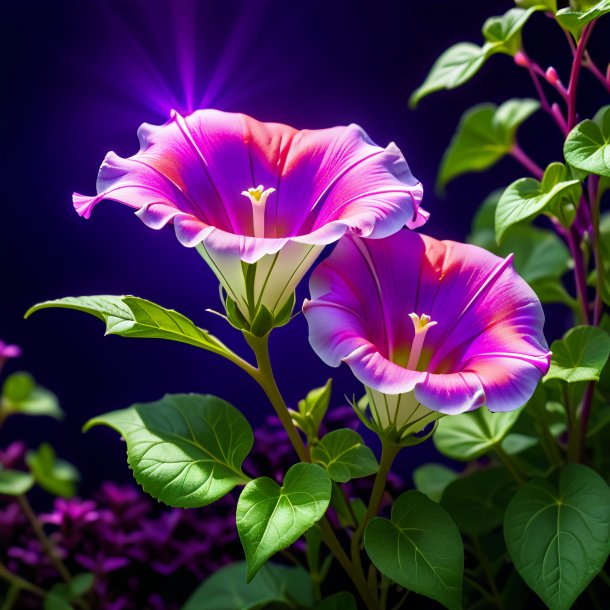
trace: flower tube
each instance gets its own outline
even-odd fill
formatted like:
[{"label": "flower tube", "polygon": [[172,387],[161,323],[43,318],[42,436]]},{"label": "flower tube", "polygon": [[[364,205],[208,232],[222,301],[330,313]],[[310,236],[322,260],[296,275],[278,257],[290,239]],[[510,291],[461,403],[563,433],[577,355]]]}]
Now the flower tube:
[{"label": "flower tube", "polygon": [[96,197],[74,194],[74,207],[86,219],[102,199],[111,199],[137,209],[136,213],[146,225],[157,230],[172,222],[179,242],[188,247],[196,247],[249,324],[263,304],[274,316],[292,299],[295,287],[324,247],[349,232],[374,239],[389,236],[405,225],[413,229],[426,221],[428,215],[419,206],[422,196],[422,185],[413,177],[402,154],[393,143],[384,148],[376,146],[358,125],[299,131],[286,125],[260,122],[245,115],[205,109],[184,117],[173,111],[170,120],[162,126],[142,125],[138,132],[140,151],[126,160],[110,152],[99,170]]},{"label": "flower tube", "polygon": [[540,302],[530,287],[513,269],[511,255],[504,260],[479,247],[448,241],[441,241],[409,231],[402,231],[383,240],[365,240],[349,236],[341,241],[330,256],[313,272],[310,283],[311,299],[304,304],[311,345],[324,362],[335,367],[345,361],[366,388],[372,416],[376,426],[399,441],[445,414],[458,414],[486,405],[490,411],[509,411],[519,408],[530,398],[539,381],[549,368],[550,354],[542,332],[544,316]]}]

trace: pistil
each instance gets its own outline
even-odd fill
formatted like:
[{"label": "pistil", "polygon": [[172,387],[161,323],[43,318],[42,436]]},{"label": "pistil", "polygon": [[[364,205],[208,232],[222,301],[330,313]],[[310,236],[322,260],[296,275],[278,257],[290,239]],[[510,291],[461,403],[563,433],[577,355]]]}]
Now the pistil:
[{"label": "pistil", "polygon": [[265,237],[265,214],[266,200],[271,193],[275,192],[275,188],[264,189],[263,185],[260,185],[256,188],[250,188],[246,191],[242,191],[241,194],[246,197],[249,198],[252,205],[253,223],[253,231],[254,237]]},{"label": "pistil", "polygon": [[428,331],[431,327],[436,325],[437,321],[432,321],[429,315],[423,314],[420,316],[415,313],[410,313],[409,316],[413,322],[414,330],[414,336],[407,366],[407,369],[416,370],[418,365],[425,338]]}]

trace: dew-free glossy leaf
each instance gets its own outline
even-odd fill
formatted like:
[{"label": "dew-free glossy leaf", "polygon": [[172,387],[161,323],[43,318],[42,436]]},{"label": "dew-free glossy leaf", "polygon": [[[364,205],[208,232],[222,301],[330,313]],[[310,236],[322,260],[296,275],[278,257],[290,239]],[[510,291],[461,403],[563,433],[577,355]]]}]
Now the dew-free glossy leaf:
[{"label": "dew-free glossy leaf", "polygon": [[120,433],[126,441],[128,461],[136,480],[148,494],[172,506],[181,507],[199,507],[212,503],[225,495],[237,485],[244,485],[249,480],[240,467],[253,446],[253,434],[247,419],[230,404],[214,396],[191,394],[168,394],[158,401],[141,404],[95,417],[85,425],[85,431],[96,425],[106,425]]},{"label": "dew-free glossy leaf", "polygon": [[5,469],[0,467],[0,495],[7,495],[16,496],[24,494],[31,489],[34,484],[34,477],[29,473],[15,470]]},{"label": "dew-free glossy leaf", "polygon": [[499,52],[513,55],[521,48],[521,38],[520,33],[523,27],[531,15],[536,9],[534,6],[527,9],[517,8],[509,9],[505,14],[488,18],[484,24],[482,30],[484,37],[488,43],[494,45],[495,52]]},{"label": "dew-free glossy leaf", "polygon": [[486,534],[502,524],[505,510],[508,502],[514,494],[517,488],[515,481],[504,468],[495,467],[482,470],[478,470],[452,481],[445,490],[441,502],[441,506],[446,509],[458,526],[461,531],[470,534]]},{"label": "dew-free glossy leaf", "polygon": [[332,485],[329,476],[321,466],[314,464],[300,463],[291,467],[287,472],[282,487],[266,476],[252,481],[243,489],[238,502],[236,517],[238,533],[244,549],[248,566],[248,580],[252,579],[264,563],[277,552],[289,546],[322,518],[330,502]]},{"label": "dew-free glossy leaf", "polygon": [[463,116],[442,161],[437,184],[440,190],[449,182],[464,173],[485,171],[510,152],[514,144],[517,128],[539,108],[539,103],[531,99],[511,99],[498,107],[493,104],[481,104],[467,111]]},{"label": "dew-free glossy leaf", "polygon": [[312,452],[312,459],[324,466],[332,479],[340,483],[344,483],[352,479],[368,476],[378,471],[379,465],[371,449],[365,445],[361,436],[352,429],[339,429],[326,434],[314,448]]},{"label": "dew-free glossy leaf", "polygon": [[[610,105],[604,107],[598,111],[592,120],[585,120],[575,126],[568,136],[564,145],[564,157],[569,164],[584,171],[606,177],[610,177]],[[610,8],[610,0],[607,1]]]},{"label": "dew-free glossy leaf", "polygon": [[258,574],[248,584],[246,580],[246,562],[242,561],[223,567],[207,579],[191,596],[181,610],[252,610],[259,609],[275,603],[281,608],[297,609],[303,606],[311,606],[314,601],[312,586],[309,575],[302,568],[281,566],[269,563],[262,567]]},{"label": "dew-free glossy leaf", "polygon": [[590,468],[579,464],[569,464],[560,471],[558,488],[545,479],[534,479],[519,490],[507,507],[504,524],[504,534],[508,550],[516,569],[531,589],[536,592],[549,608],[556,610],[568,610],[579,595],[604,565],[610,552],[610,491],[606,482]]},{"label": "dew-free glossy leaf", "polygon": [[547,168],[541,182],[533,178],[525,178],[519,179],[509,185],[500,198],[496,210],[495,221],[496,239],[500,244],[506,231],[511,227],[519,223],[531,220],[543,212],[554,216],[558,216],[564,225],[569,226],[573,220],[576,208],[581,192],[580,180],[572,179],[567,168],[562,163],[552,163]]},{"label": "dew-free glossy leaf", "polygon": [[584,26],[596,19],[610,12],[610,0],[602,0],[596,3],[588,3],[588,5],[577,8],[568,7],[560,10],[556,13],[556,17],[561,26],[571,32],[578,38],[579,38]]},{"label": "dew-free glossy leaf", "polygon": [[27,452],[26,461],[36,482],[44,489],[51,494],[62,497],[73,497],[76,493],[76,485],[80,478],[78,470],[71,464],[63,460],[57,458],[56,454],[52,446],[47,443],[42,443],[37,451]]},{"label": "dew-free glossy leaf", "polygon": [[364,539],[366,552],[377,569],[396,583],[415,592],[436,600],[451,610],[461,608],[461,591],[464,561],[463,544],[457,527],[445,510],[420,492],[408,491],[400,496],[393,505],[391,520],[380,518],[373,519],[366,528]]},{"label": "dew-free glossy leaf", "polygon": [[552,357],[549,371],[544,378],[545,382],[556,379],[570,383],[599,380],[600,374],[610,354],[610,336],[602,329],[590,326],[578,326],[567,332],[561,340],[556,340],[551,346]]},{"label": "dew-free glossy leaf", "polygon": [[415,469],[413,473],[413,480],[416,489],[424,494],[432,500],[436,502],[440,501],[444,491],[450,483],[459,476],[454,470],[440,464],[432,464],[425,464]]},{"label": "dew-free glossy leaf", "polygon": [[26,318],[36,311],[49,308],[67,308],[91,314],[103,321],[106,325],[106,334],[114,334],[127,337],[166,339],[187,344],[221,354],[226,353],[226,347],[206,331],[198,327],[189,319],[176,311],[164,308],[150,301],[132,296],[97,295],[99,296],[71,297],[40,303],[30,308],[26,314]]},{"label": "dew-free glossy leaf", "polygon": [[458,415],[442,418],[433,437],[436,448],[443,454],[451,458],[462,461],[468,461],[477,458],[492,450],[495,445],[500,444],[520,415],[523,410],[517,410],[509,412],[493,413],[484,408],[480,408],[474,411]]}]

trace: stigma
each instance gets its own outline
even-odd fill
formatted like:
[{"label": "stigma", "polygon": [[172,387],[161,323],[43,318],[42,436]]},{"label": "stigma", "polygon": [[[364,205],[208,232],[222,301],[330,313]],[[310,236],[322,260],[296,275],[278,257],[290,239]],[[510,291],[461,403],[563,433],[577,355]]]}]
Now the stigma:
[{"label": "stigma", "polygon": [[420,316],[413,312],[408,315],[413,323],[414,329],[414,336],[411,347],[407,368],[411,370],[417,370],[417,368],[426,335],[429,329],[437,324],[437,321],[432,321],[429,315],[423,314]]},{"label": "stigma", "polygon": [[245,191],[242,191],[241,194],[249,199],[252,205],[253,229],[254,237],[265,237],[265,209],[268,196],[276,190],[275,188],[264,189],[263,185],[259,185],[256,189],[252,187]]}]

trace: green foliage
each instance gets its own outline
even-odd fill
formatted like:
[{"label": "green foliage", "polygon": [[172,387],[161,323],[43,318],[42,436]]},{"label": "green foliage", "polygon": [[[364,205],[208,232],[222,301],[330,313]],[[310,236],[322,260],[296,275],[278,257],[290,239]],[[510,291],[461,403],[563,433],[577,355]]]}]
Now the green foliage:
[{"label": "green foliage", "polygon": [[236,519],[239,536],[246,555],[248,582],[252,579],[264,563],[275,553],[288,547],[323,517],[330,502],[332,485],[329,476],[321,466],[314,464],[300,463],[293,466],[287,471],[282,488],[268,476],[251,481],[243,490],[238,501]]},{"label": "green foliage", "polygon": [[292,418],[296,424],[305,434],[310,442],[317,441],[319,428],[326,413],[329,406],[332,388],[332,379],[329,379],[325,385],[310,391],[305,398],[298,402],[298,412],[291,411]]},{"label": "green foliage", "polygon": [[26,458],[27,464],[36,482],[44,489],[51,494],[62,497],[73,497],[76,493],[76,484],[80,478],[78,471],[74,466],[64,460],[58,459],[52,446],[47,443],[42,443],[37,451],[28,452]]},{"label": "green foliage", "polygon": [[605,213],[600,217],[599,232],[599,245],[601,269],[602,273],[601,294],[603,301],[606,305],[610,305],[610,213]]},{"label": "green foliage", "polygon": [[414,108],[422,98],[434,92],[445,89],[454,89],[471,79],[484,64],[489,57],[499,53],[514,55],[519,49],[521,45],[520,33],[527,20],[536,8],[529,8],[525,10],[518,8],[508,10],[504,15],[490,18],[484,24],[482,30],[486,42],[482,47],[472,43],[459,43],[446,50],[434,64],[424,82],[412,95],[409,104]]},{"label": "green foliage", "polygon": [[492,166],[511,151],[514,146],[517,128],[539,108],[539,103],[532,99],[511,99],[498,107],[493,104],[481,104],[467,111],[463,116],[442,161],[436,186],[442,190],[448,182],[465,173],[484,171]]},{"label": "green foliage", "polygon": [[45,415],[60,419],[64,417],[56,396],[51,392],[36,384],[33,377],[28,372],[15,372],[7,377],[3,385],[0,400],[0,412],[4,417],[17,413],[29,415]]},{"label": "green foliage", "polygon": [[461,591],[464,563],[464,553],[462,541],[455,523],[442,507],[418,491],[408,491],[400,496],[393,505],[391,519],[375,518],[369,524],[365,532],[365,549],[372,562],[380,572],[401,586],[436,600],[451,610],[461,608]]},{"label": "green foliage", "polygon": [[543,10],[554,13],[557,12],[557,0],[515,0],[515,4],[520,7],[525,9],[528,8],[535,8],[539,10]]},{"label": "green foliage", "polygon": [[229,403],[210,395],[182,394],[168,395],[157,401],[145,404],[137,404],[125,409],[111,412],[94,418],[85,425],[85,431],[96,425],[106,425],[120,433],[126,441],[128,461],[136,480],[148,494],[172,506],[181,507],[199,507],[212,503],[227,494],[237,485],[243,485],[249,480],[242,470],[242,464],[253,445],[253,433],[245,417]]},{"label": "green foliage", "polygon": [[30,473],[14,470],[6,469],[0,466],[0,495],[18,496],[26,493],[34,486],[34,478]]},{"label": "green foliage", "polygon": [[610,106],[605,106],[597,112],[592,120],[585,120],[575,126],[566,139],[564,147],[564,155],[567,162],[578,169],[601,176],[610,177]]},{"label": "green foliage", "polygon": [[331,479],[342,484],[354,478],[366,477],[378,471],[379,465],[371,449],[363,443],[362,437],[352,429],[339,429],[326,434],[318,444],[313,448],[312,455],[313,460],[325,467]]},{"label": "green foliage", "polygon": [[602,329],[590,326],[578,326],[568,331],[561,340],[556,340],[551,346],[552,357],[549,371],[544,378],[545,383],[551,380],[559,380],[569,383],[599,380],[600,374],[610,355],[610,336]]},{"label": "green foliage", "polygon": [[415,488],[419,491],[423,493],[432,500],[436,502],[440,501],[447,486],[458,477],[457,473],[453,470],[443,465],[431,463],[432,464],[425,464],[415,469],[413,473],[413,480]]},{"label": "green foliage", "polygon": [[514,480],[504,468],[494,467],[483,470],[478,470],[454,480],[447,486],[442,496],[441,505],[450,514],[462,532],[473,535],[486,534],[502,524],[506,507],[518,487]]},{"label": "green foliage", "polygon": [[262,567],[250,583],[246,582],[247,562],[237,562],[222,568],[209,577],[191,596],[181,610],[257,610],[270,605],[283,609],[294,609],[311,606],[314,602],[312,586],[309,576],[302,568],[277,565],[269,563]]},{"label": "green foliage", "polygon": [[604,15],[610,12],[610,0],[601,0],[597,2],[581,2],[582,6],[570,7],[559,10],[556,14],[557,20],[562,27],[571,32],[578,40],[583,30],[584,26]]},{"label": "green foliage", "polygon": [[91,314],[103,321],[106,325],[106,334],[113,334],[128,337],[166,339],[191,345],[223,355],[228,350],[221,342],[204,330],[199,328],[190,320],[174,310],[169,310],[147,300],[131,296],[117,296],[102,295],[85,297],[71,297],[40,303],[30,308],[26,314],[26,318],[40,310],[50,308],[67,308]]},{"label": "green foliage", "polygon": [[556,610],[568,610],[579,595],[604,565],[610,552],[610,491],[605,481],[588,467],[577,464],[569,464],[560,471],[558,488],[545,479],[534,479],[519,490],[507,507],[504,525],[504,531],[507,547],[516,569],[528,585],[536,592],[549,608]]},{"label": "green foliage", "polygon": [[340,592],[324,599],[319,603],[314,606],[314,610],[357,610],[356,602],[352,594],[347,592]]},{"label": "green foliage", "polygon": [[439,421],[438,428],[433,438],[437,450],[448,457],[462,461],[467,461],[475,459],[489,452],[504,439],[521,414],[522,409],[504,413],[493,413],[484,407],[471,412],[443,418]]},{"label": "green foliage", "polygon": [[568,228],[573,222],[581,193],[580,181],[573,178],[569,168],[560,163],[552,163],[547,168],[541,181],[531,178],[521,178],[509,185],[500,198],[496,210],[495,221],[496,239],[500,244],[507,229],[519,223],[531,220],[542,213],[559,218],[560,222]]}]

